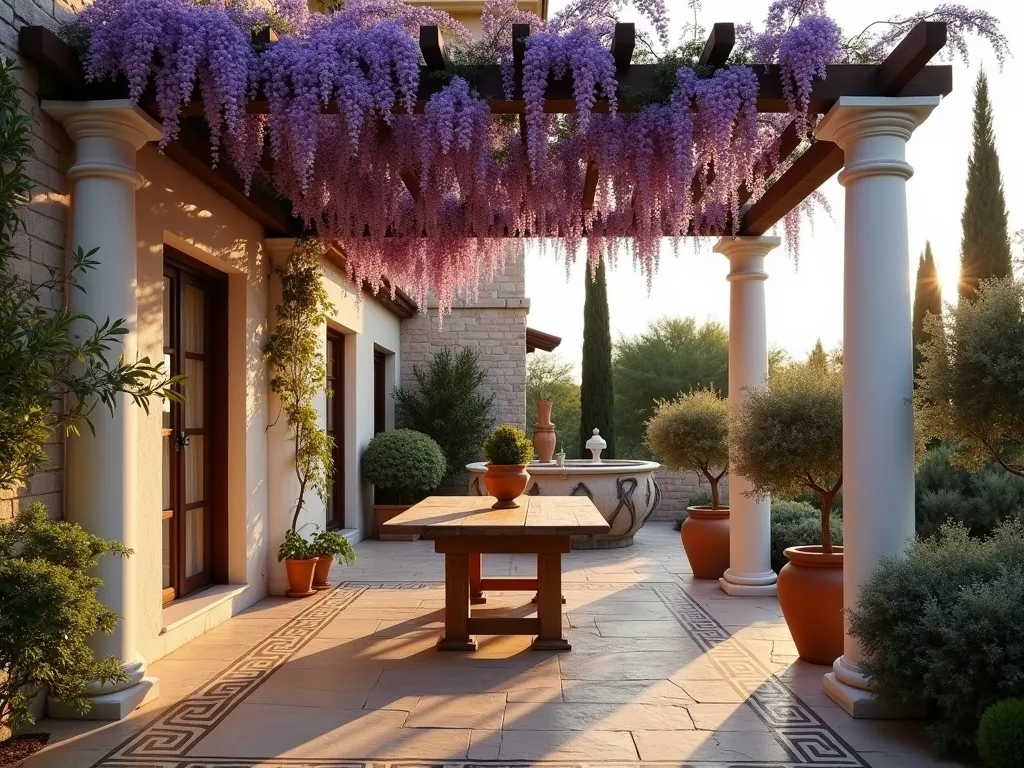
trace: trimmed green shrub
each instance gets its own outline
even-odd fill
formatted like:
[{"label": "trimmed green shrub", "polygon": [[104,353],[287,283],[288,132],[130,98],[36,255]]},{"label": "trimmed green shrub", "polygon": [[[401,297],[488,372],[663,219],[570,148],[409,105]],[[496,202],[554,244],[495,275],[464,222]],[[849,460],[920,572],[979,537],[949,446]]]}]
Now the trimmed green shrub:
[{"label": "trimmed green shrub", "polygon": [[647,446],[668,469],[679,472],[697,472],[708,482],[711,496],[711,506],[717,510],[720,505],[718,484],[728,471],[728,403],[713,390],[702,389],[681,396],[675,400],[658,402],[654,415],[647,421],[645,438]]},{"label": "trimmed green shrub", "polygon": [[528,464],[532,461],[534,453],[533,445],[522,430],[513,425],[503,424],[497,428],[484,444],[484,452],[487,459],[490,463],[501,465],[523,465]]},{"label": "trimmed green shrub", "polygon": [[398,429],[388,432],[379,433],[370,441],[364,454],[364,477],[379,488],[397,492],[400,504],[402,495],[414,496],[428,492],[438,487],[445,475],[445,458],[439,445],[427,435],[410,429]]},{"label": "trimmed green shrub", "polygon": [[934,538],[913,542],[905,557],[885,559],[862,587],[857,607],[849,614],[851,633],[861,641],[867,658],[861,665],[880,700],[898,705],[925,702],[931,710],[930,738],[939,753],[972,748],[980,719],[988,707],[1007,698],[1024,698],[1024,592],[1024,524],[1007,520],[986,540],[973,539],[962,524],[946,524]]},{"label": "trimmed green shrub", "polygon": [[97,659],[87,643],[96,632],[112,633],[120,618],[96,599],[101,580],[89,574],[103,556],[129,556],[132,552],[117,543],[102,539],[71,523],[50,521],[43,505],[36,502],[10,522],[0,524],[0,700],[0,729],[16,730],[34,722],[29,708],[31,697],[42,685],[48,686],[50,694],[84,714],[91,706],[86,687],[94,681],[123,682],[127,678],[117,658]]},{"label": "trimmed green shrub", "polygon": [[986,710],[979,725],[977,739],[977,749],[986,768],[1018,768],[1024,760],[1024,700],[1016,699],[1007,699],[991,706]]},{"label": "trimmed green shrub", "polygon": [[[785,549],[790,547],[821,544],[821,516],[818,508],[805,502],[784,500],[773,500],[771,504],[771,567],[777,574],[788,561],[784,554]],[[840,547],[843,543],[842,530],[842,517],[834,511],[830,517],[830,530],[833,544]]]}]

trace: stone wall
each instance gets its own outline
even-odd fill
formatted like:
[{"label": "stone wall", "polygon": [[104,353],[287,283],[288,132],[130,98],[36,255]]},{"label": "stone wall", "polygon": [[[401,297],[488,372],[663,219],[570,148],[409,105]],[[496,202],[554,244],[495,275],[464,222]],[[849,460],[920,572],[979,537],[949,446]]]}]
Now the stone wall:
[{"label": "stone wall", "polygon": [[[651,521],[674,521],[687,507],[689,495],[700,488],[707,488],[707,482],[702,480],[696,473],[677,473],[662,469],[654,473],[662,494],[662,500],[658,510],[651,517]],[[720,492],[723,500],[728,500],[728,475],[719,485]]]},{"label": "stone wall", "polygon": [[[14,267],[25,278],[39,283],[49,278],[48,268],[63,270],[67,243],[66,227],[69,198],[65,175],[71,156],[71,142],[59,125],[40,110],[38,94],[39,82],[37,70],[31,63],[21,61],[22,69],[15,75],[20,79],[23,106],[32,118],[31,144],[34,155],[27,163],[26,172],[32,183],[31,203],[21,211],[24,227],[15,238],[16,261]],[[18,60],[18,30],[24,25],[40,25],[55,29],[85,4],[79,0],[68,2],[57,0],[0,0],[0,55]],[[14,492],[0,491],[0,520],[9,519],[20,508],[37,501],[47,504],[52,517],[63,515],[63,438],[57,432],[46,449],[51,463],[33,477],[27,487]],[[49,298],[55,305],[62,298],[58,295]]]},{"label": "stone wall", "polygon": [[530,302],[525,297],[525,276],[521,244],[513,242],[502,273],[496,275],[493,281],[482,286],[476,303],[459,303],[439,322],[436,305],[402,323],[401,348],[401,387],[415,386],[413,367],[427,368],[436,353],[447,347],[456,352],[464,348],[473,349],[486,373],[480,392],[495,395],[493,414],[496,424],[509,423],[525,428],[526,346],[526,321]]}]

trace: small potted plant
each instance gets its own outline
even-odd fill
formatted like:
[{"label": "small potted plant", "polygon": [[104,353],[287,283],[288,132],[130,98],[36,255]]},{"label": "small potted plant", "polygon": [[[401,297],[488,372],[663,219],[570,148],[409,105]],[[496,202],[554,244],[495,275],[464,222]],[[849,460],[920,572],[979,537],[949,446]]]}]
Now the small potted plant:
[{"label": "small potted plant", "polygon": [[[375,486],[374,513],[379,533],[383,524],[407,509],[441,484],[447,467],[439,444],[427,435],[411,429],[398,429],[376,435],[369,443],[363,457],[364,477]],[[416,540],[416,535],[378,533],[380,540]],[[386,500],[379,497],[390,495],[389,503],[377,503]]]},{"label": "small potted plant", "polygon": [[312,587],[317,558],[308,542],[296,530],[287,530],[278,551],[278,562],[284,561],[286,567],[289,586],[289,590],[285,593],[289,597],[305,597],[315,593]]},{"label": "small potted plant", "polygon": [[487,459],[487,471],[484,476],[484,482],[489,494],[497,499],[492,509],[510,509],[519,507],[515,500],[525,491],[531,477],[525,468],[533,458],[534,446],[522,430],[513,425],[503,424],[497,428],[484,444],[484,452]]},{"label": "small potted plant", "polygon": [[842,485],[842,421],[843,399],[842,373],[837,366],[812,364],[787,367],[772,376],[766,388],[750,392],[732,426],[734,471],[749,480],[754,495],[788,497],[810,489],[819,499],[820,543],[788,547],[784,553],[788,561],[779,574],[777,585],[779,602],[800,657],[808,662],[831,665],[843,652],[843,548],[833,545],[830,521],[832,505]]},{"label": "small potted plant", "polygon": [[356,560],[357,554],[348,539],[337,532],[318,528],[316,532],[310,541],[310,550],[317,558],[312,585],[314,589],[328,589],[328,581],[329,571],[335,559],[343,560],[347,566]]},{"label": "small potted plant", "polygon": [[703,389],[681,396],[676,400],[659,402],[646,428],[646,444],[668,469],[679,472],[696,472],[709,483],[711,506],[688,506],[686,518],[681,527],[681,540],[696,579],[719,579],[729,566],[730,552],[729,527],[729,507],[721,505],[719,484],[728,471],[728,403],[711,389]]}]

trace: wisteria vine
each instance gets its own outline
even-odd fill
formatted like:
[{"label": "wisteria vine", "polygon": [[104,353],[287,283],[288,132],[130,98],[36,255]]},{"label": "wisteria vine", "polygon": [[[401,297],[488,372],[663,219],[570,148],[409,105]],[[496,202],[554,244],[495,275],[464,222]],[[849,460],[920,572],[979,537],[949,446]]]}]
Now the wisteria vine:
[{"label": "wisteria vine", "polygon": [[[519,9],[515,0],[485,0],[478,39],[446,13],[398,0],[349,0],[332,14],[309,12],[306,0],[94,0],[73,23],[89,80],[125,77],[133,103],[153,94],[163,119],[163,143],[178,137],[186,104],[201,97],[215,161],[222,146],[249,188],[260,177],[291,201],[293,212],[320,238],[344,248],[353,278],[407,288],[421,304],[430,290],[443,310],[502,265],[506,236],[558,238],[570,259],[583,241],[592,264],[630,242],[634,259],[650,280],[656,267],[662,238],[735,233],[741,218],[741,201],[755,202],[779,171],[779,137],[790,123],[806,139],[817,117],[809,112],[812,87],[832,62],[881,60],[915,22],[934,18],[948,23],[953,52],[967,58],[966,35],[986,38],[1002,62],[1009,49],[993,15],[947,2],[930,12],[892,19],[847,38],[826,11],[826,0],[774,0],[762,28],[738,27],[738,49],[728,64],[709,72],[685,65],[676,69],[668,97],[624,111],[609,40],[618,11],[630,4],[649,20],[661,45],[668,47],[666,0],[576,0],[548,22]],[[506,100],[514,96],[512,24],[530,23],[521,81],[525,131],[513,116],[495,115],[474,88],[471,73],[481,62],[498,66]],[[416,112],[420,79],[419,26],[439,25],[454,49],[448,81]],[[778,64],[789,114],[758,115],[759,83],[752,64]],[[550,81],[572,77],[573,115],[548,114],[544,102]],[[785,219],[788,244],[798,248],[800,208]],[[278,42],[261,47],[252,32],[268,27],[278,32]],[[267,101],[266,114],[246,114],[246,103],[257,98]],[[584,203],[584,187],[597,168],[592,204]]]}]

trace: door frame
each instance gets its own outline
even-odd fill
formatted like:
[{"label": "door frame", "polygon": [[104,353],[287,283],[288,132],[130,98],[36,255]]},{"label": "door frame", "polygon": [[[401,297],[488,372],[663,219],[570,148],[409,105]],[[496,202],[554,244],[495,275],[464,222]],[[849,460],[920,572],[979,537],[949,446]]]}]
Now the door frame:
[{"label": "door frame", "polygon": [[[203,584],[191,583],[184,575],[183,551],[184,527],[178,524],[171,540],[172,587],[163,591],[163,604],[184,597],[209,585],[228,582],[228,461],[227,438],[228,402],[227,379],[228,327],[228,275],[187,255],[164,243],[162,277],[171,269],[201,284],[206,294],[204,315],[204,366],[205,387],[204,396],[204,422],[205,428],[204,451],[205,474],[204,481],[205,510],[204,521],[204,571],[208,571],[208,580]],[[180,314],[179,297],[183,290],[179,288],[171,304],[174,317],[164,319],[165,323],[178,320],[171,329],[172,347],[178,350],[174,360],[181,365]],[[178,461],[172,462],[172,503],[183,521],[185,516],[178,496],[182,491],[182,480],[175,471]],[[176,417],[179,422],[183,417],[179,405]],[[172,431],[179,428],[178,423],[172,423]]]},{"label": "door frame", "polygon": [[[345,474],[345,362],[346,334],[327,327],[326,345],[335,345],[328,377],[333,382],[332,395],[327,402],[333,426],[332,433],[334,440],[332,455],[334,471],[331,481],[330,508],[326,510],[326,527],[334,531],[346,526]],[[328,356],[325,349],[325,363]]]}]

